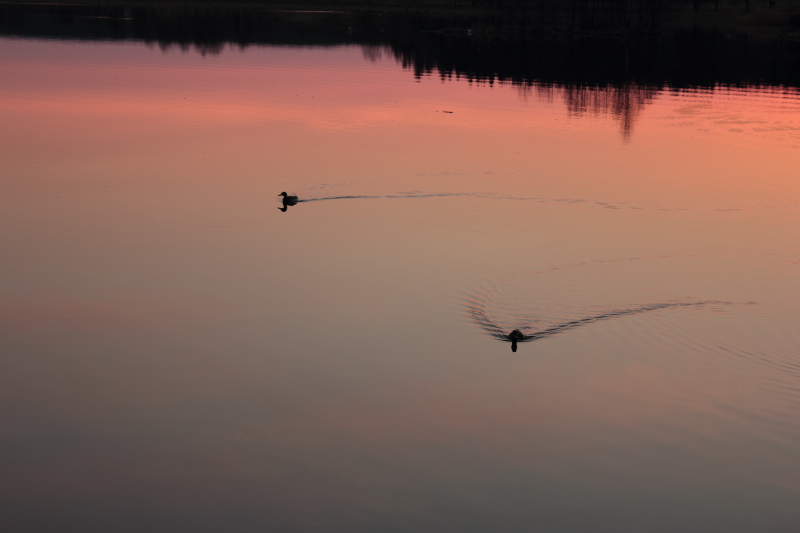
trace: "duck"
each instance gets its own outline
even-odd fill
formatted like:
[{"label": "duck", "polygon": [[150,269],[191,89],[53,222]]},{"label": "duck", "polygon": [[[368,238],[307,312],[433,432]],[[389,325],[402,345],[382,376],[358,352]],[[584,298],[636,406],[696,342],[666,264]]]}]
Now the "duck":
[{"label": "duck", "polygon": [[511,333],[506,336],[512,343],[512,352],[517,352],[517,341],[521,341],[526,338],[524,334],[517,329],[514,329]]},{"label": "duck", "polygon": [[288,195],[285,191],[281,193],[280,192],[279,196],[283,196],[282,202],[284,207],[279,208],[282,212],[286,212],[289,206],[295,206],[298,202],[298,197],[294,195]]}]

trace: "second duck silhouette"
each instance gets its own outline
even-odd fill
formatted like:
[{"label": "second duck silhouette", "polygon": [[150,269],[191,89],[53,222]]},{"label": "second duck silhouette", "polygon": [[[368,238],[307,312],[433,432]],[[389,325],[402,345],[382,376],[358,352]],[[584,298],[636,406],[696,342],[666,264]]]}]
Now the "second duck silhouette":
[{"label": "second duck silhouette", "polygon": [[513,353],[517,351],[517,342],[525,340],[526,336],[521,332],[517,329],[514,329],[511,333],[506,336],[511,341],[512,345],[511,348]]},{"label": "second duck silhouette", "polygon": [[282,212],[286,212],[289,206],[295,206],[298,202],[298,197],[294,195],[288,195],[285,191],[281,193],[280,192],[279,196],[283,196],[282,202],[284,207],[279,208]]}]

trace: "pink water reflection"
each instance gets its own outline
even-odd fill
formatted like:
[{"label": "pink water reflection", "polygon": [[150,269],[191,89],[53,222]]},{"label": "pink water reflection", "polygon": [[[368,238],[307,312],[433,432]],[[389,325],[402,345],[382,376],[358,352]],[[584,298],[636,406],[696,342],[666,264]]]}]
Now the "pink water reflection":
[{"label": "pink water reflection", "polygon": [[[2,196],[0,338],[5,355],[2,383],[4,525],[11,530],[46,530],[70,520],[89,530],[143,528],[330,530],[424,529],[584,530],[602,522],[618,530],[716,530],[789,529],[798,523],[797,332],[797,163],[800,104],[793,93],[758,89],[652,93],[638,110],[627,141],[615,113],[576,104],[567,89],[533,91],[424,78],[419,82],[392,61],[365,62],[360,49],[253,49],[210,57],[149,49],[143,46],[4,41],[0,87]],[[688,314],[675,310],[599,323],[521,347],[515,356],[462,317],[458,296],[477,284],[516,271],[542,270],[583,261],[646,255],[690,258],[664,276],[643,269],[632,282],[678,296],[756,304]],[[318,194],[328,191],[380,196],[415,191],[465,194],[447,198],[318,201],[277,212],[278,191]]]}]

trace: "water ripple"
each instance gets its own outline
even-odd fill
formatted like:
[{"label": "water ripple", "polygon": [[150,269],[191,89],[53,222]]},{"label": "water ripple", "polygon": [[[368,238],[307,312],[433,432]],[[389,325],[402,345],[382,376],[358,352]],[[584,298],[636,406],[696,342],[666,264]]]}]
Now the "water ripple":
[{"label": "water ripple", "polygon": [[731,305],[732,302],[711,301],[689,302],[668,302],[656,303],[635,307],[609,310],[590,316],[579,318],[551,326],[538,331],[529,325],[521,324],[514,326],[508,325],[504,327],[488,316],[485,309],[481,306],[480,302],[468,301],[466,305],[467,314],[472,320],[491,336],[499,340],[511,342],[508,333],[516,328],[526,336],[517,342],[529,342],[551,336],[568,330],[600,321],[628,315],[638,314],[667,308],[678,307],[701,306],[714,304],[721,305]]},{"label": "water ripple", "polygon": [[701,267],[686,258],[663,255],[659,256],[611,258],[575,262],[501,275],[478,285],[462,296],[463,309],[467,317],[492,337],[504,341],[510,341],[509,334],[516,329],[524,336],[519,342],[528,342],[541,339],[596,322],[662,310],[682,308],[719,308],[734,303],[719,298],[694,296],[676,292],[673,286],[676,277],[680,278],[679,265],[683,267],[684,278],[691,278],[693,271]]}]

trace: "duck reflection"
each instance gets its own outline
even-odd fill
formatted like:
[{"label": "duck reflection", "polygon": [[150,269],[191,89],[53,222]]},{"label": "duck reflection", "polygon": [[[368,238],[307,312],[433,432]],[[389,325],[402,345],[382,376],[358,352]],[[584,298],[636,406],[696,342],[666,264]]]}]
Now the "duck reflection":
[{"label": "duck reflection", "polygon": [[279,208],[282,212],[286,212],[289,206],[295,206],[298,202],[298,197],[294,195],[289,195],[284,191],[277,196],[283,196],[282,202],[283,206]]}]

